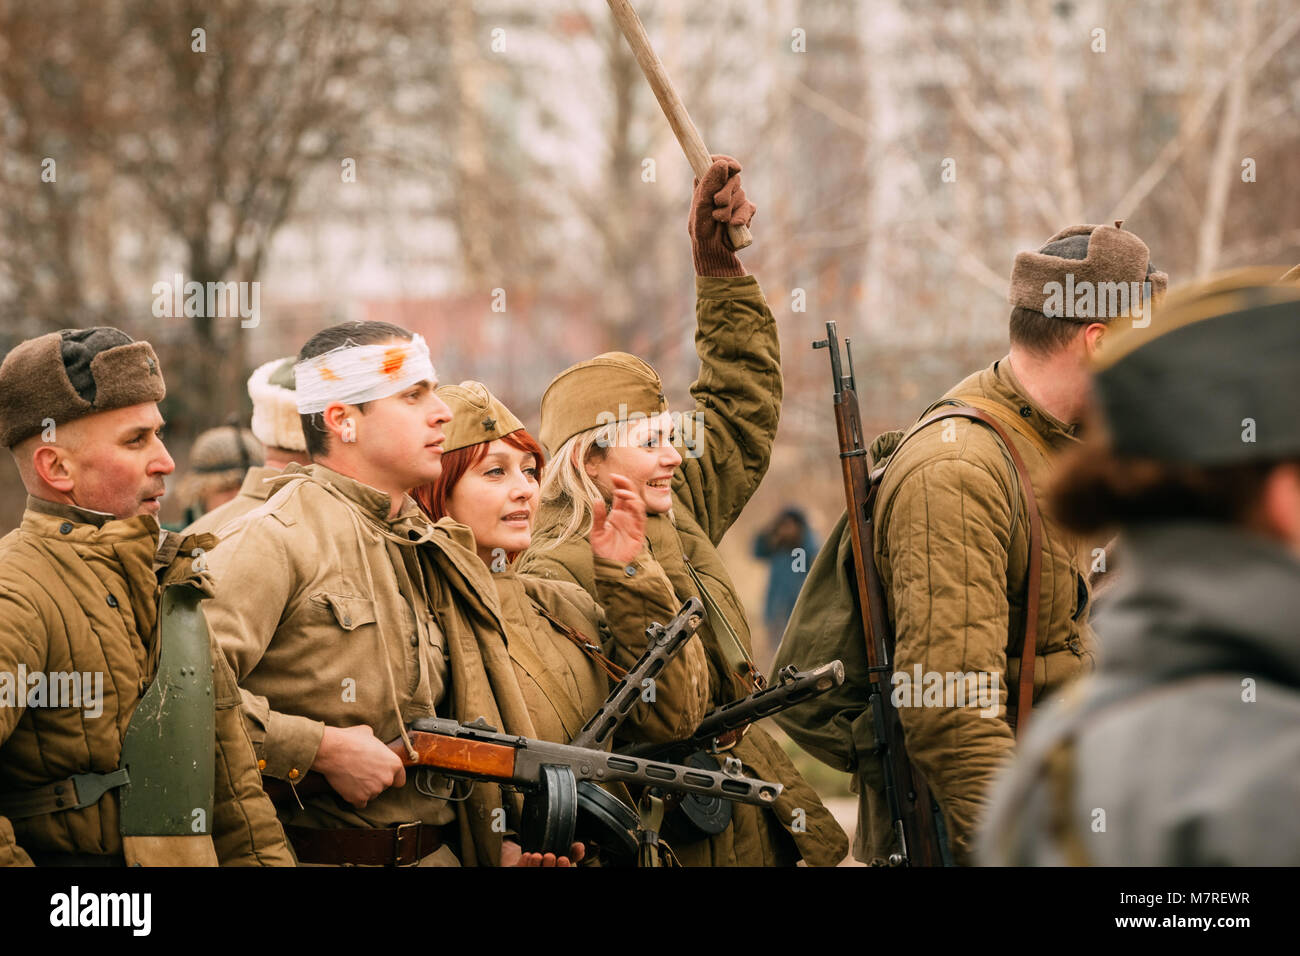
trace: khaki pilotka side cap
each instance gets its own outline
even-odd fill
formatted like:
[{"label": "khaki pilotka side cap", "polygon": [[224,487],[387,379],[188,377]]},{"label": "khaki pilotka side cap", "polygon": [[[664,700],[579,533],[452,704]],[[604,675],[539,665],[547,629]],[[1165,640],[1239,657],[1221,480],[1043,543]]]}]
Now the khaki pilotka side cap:
[{"label": "khaki pilotka side cap", "polygon": [[1278,282],[1276,269],[1236,269],[1181,287],[1169,295],[1144,329],[1122,325],[1096,359],[1095,390],[1117,456],[1208,467],[1293,458],[1300,454],[1300,305],[1300,286]]},{"label": "khaki pilotka side cap", "polygon": [[452,420],[444,426],[445,439],[442,448],[447,452],[498,439],[524,428],[523,423],[480,382],[469,380],[456,385],[440,386],[435,393],[452,411]]},{"label": "khaki pilotka side cap", "polygon": [[1010,305],[1043,313],[1049,294],[1045,289],[1048,283],[1058,283],[1064,288],[1067,275],[1072,275],[1074,288],[1090,282],[1094,288],[1103,283],[1136,283],[1140,289],[1145,281],[1150,281],[1153,303],[1159,303],[1167,290],[1168,276],[1163,272],[1146,273],[1150,262],[1149,248],[1137,235],[1121,228],[1122,220],[1117,220],[1115,226],[1095,225],[1080,225],[1067,228],[1052,236],[1044,246],[1072,236],[1089,235],[1086,258],[1080,260],[1027,251],[1015,256],[1009,292]]},{"label": "khaki pilotka side cap", "polygon": [[568,368],[553,379],[542,397],[540,439],[550,456],[569,439],[581,433],[634,415],[652,417],[660,414],[668,409],[662,382],[653,368],[638,357],[624,352],[607,352]]},{"label": "khaki pilotka side cap", "polygon": [[57,426],[89,415],[144,403],[161,401],[165,395],[165,385],[156,354],[148,342],[132,340],[127,334],[111,326],[57,331],[22,342],[8,353],[0,367],[0,444],[9,448],[42,431],[50,419]]}]

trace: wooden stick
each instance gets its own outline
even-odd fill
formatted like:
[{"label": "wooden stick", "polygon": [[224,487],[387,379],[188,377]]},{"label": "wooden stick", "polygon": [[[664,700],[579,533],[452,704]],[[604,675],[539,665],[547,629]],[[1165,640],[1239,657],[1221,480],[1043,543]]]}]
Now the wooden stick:
[{"label": "wooden stick", "polygon": [[[627,40],[697,178],[701,180],[712,164],[711,156],[652,46],[641,21],[628,0],[606,0],[620,29]],[[727,225],[728,237],[733,248],[738,251],[753,243],[748,227]]]}]

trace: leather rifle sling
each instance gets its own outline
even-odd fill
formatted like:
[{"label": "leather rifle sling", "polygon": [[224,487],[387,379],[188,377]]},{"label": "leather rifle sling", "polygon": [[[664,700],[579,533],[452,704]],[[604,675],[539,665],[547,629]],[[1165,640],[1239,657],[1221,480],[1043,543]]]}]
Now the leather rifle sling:
[{"label": "leather rifle sling", "polygon": [[1024,636],[1021,656],[1016,715],[1012,725],[1017,737],[1022,736],[1032,706],[1036,648],[1040,599],[1042,532],[1041,519],[1034,490],[1022,457],[1001,424],[984,411],[969,404],[938,412],[924,419],[912,428],[895,449],[894,454],[905,440],[934,422],[953,417],[962,417],[981,422],[991,428],[1002,442],[1009,454],[1025,493],[1029,528],[1027,585]]}]

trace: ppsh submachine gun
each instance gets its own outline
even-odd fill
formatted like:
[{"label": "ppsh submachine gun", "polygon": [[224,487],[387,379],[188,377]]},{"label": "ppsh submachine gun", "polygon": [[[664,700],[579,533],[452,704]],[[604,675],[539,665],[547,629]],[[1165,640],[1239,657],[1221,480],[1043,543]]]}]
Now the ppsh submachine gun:
[{"label": "ppsh submachine gun", "polygon": [[[738,758],[725,754],[731,744],[722,744],[723,738],[734,742],[751,723],[780,712],[840,686],[844,680],[844,669],[841,661],[836,660],[802,671],[792,666],[784,668],[770,685],[743,698],[723,705],[708,713],[689,737],[670,742],[638,745],[623,751],[630,756],[668,760],[707,772],[739,773],[742,765]],[[712,795],[677,791],[664,793],[666,809],[679,811],[678,817],[666,817],[665,835],[671,838],[691,840],[724,832],[732,817],[732,801]]]},{"label": "ppsh submachine gun", "polygon": [[[490,781],[525,793],[520,840],[524,851],[567,855],[577,833],[580,806],[597,818],[629,809],[597,784],[620,783],[766,806],[773,804],[784,786],[730,772],[714,771],[610,752],[597,747],[609,740],[640,697],[641,682],[660,673],[671,655],[681,648],[703,621],[703,605],[692,598],[669,624],[648,627],[649,647],[579,734],[578,744],[562,744],[499,732],[482,718],[467,724],[444,718],[423,718],[408,727],[410,750],[401,738],[387,744],[407,767],[432,768],[448,778]],[[308,772],[295,787],[298,798],[330,790],[323,775]],[[277,803],[284,803],[289,785],[265,777],[264,784]]]}]

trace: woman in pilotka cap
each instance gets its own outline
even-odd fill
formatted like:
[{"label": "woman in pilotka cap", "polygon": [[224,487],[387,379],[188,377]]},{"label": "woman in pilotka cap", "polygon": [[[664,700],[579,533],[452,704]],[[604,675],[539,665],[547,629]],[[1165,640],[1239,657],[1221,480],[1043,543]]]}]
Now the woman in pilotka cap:
[{"label": "woman in pilotka cap", "polygon": [[[640,358],[621,352],[606,353],[565,370],[549,385],[541,404],[541,441],[553,455],[542,484],[542,502],[531,545],[519,563],[522,570],[577,583],[593,594],[596,586],[590,540],[604,506],[624,489],[616,476],[627,478],[648,513],[644,535],[649,553],[666,571],[678,602],[697,596],[705,603],[709,621],[699,630],[707,652],[710,705],[715,707],[750,694],[764,680],[752,663],[749,631],[741,600],[715,548],[767,471],[783,391],[775,321],[758,285],[723,240],[726,225],[747,224],[755,211],[739,184],[740,164],[728,157],[717,158],[696,189],[689,224],[697,276],[697,349],[703,365],[692,391],[696,404],[679,436],[658,373]],[[837,865],[847,853],[846,836],[774,740],[756,726],[742,736],[734,733],[716,742],[716,755],[696,755],[704,762],[739,757],[747,773],[784,784],[786,790],[771,810],[732,804],[730,815],[707,813],[689,798],[664,823],[679,857],[685,865],[792,865],[801,858],[813,865]],[[685,461],[673,444],[680,440],[686,451]]]},{"label": "woman in pilotka cap", "polygon": [[[543,467],[543,451],[515,415],[480,383],[469,381],[436,390],[454,415],[446,430],[440,478],[413,491],[418,504],[434,519],[450,518],[473,531],[477,553],[492,572],[507,633],[507,646],[533,726],[517,732],[562,743],[570,741],[605,700],[612,686],[646,649],[646,626],[669,622],[679,607],[668,579],[645,551],[645,508],[627,480],[617,477],[612,510],[600,509],[590,539],[589,559],[595,576],[595,595],[571,583],[515,572],[510,562],[529,545]],[[699,638],[693,636],[656,678],[654,700],[637,703],[619,734],[637,742],[665,742],[688,736],[706,713],[705,654]]]}]

